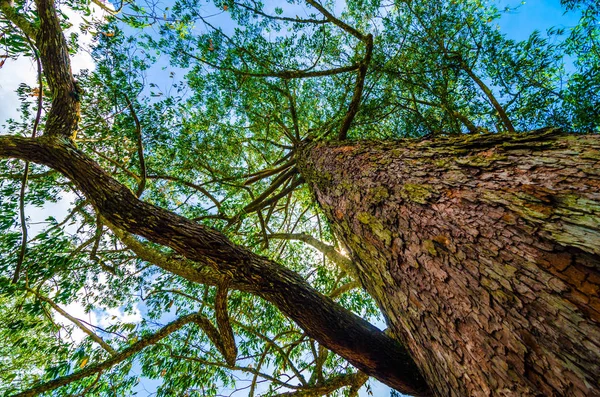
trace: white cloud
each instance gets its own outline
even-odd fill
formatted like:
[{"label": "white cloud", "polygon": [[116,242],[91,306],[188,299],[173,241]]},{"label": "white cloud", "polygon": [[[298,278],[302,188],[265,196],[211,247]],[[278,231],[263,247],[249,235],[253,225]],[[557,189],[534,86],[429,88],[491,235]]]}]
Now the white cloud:
[{"label": "white cloud", "polygon": [[[93,312],[85,313],[84,306],[77,302],[73,302],[63,308],[68,314],[78,319],[86,321],[90,324],[97,325],[98,321],[96,314]],[[71,337],[74,341],[79,342],[83,340],[87,335],[79,328],[73,324],[70,320],[55,312],[56,314],[56,322],[64,326],[68,326],[70,327],[74,326],[71,335]]]},{"label": "white cloud", "polygon": [[[122,308],[110,308],[102,310],[93,310],[86,313],[83,303],[75,301],[61,308],[71,316],[77,319],[82,320],[91,325],[105,329],[113,325],[120,323],[131,323],[136,324],[141,322],[142,318],[142,314],[137,305],[135,305],[133,310],[126,314]],[[73,324],[73,322],[56,312],[54,312],[56,316],[55,319],[58,324],[72,329],[70,337],[74,342],[78,343],[87,337],[87,334],[78,327]],[[91,330],[104,339],[110,339],[103,335],[101,331],[89,325],[85,324],[87,328]],[[78,292],[78,296],[83,296],[85,292],[83,289]]]},{"label": "white cloud", "polygon": [[[71,64],[72,72],[76,74],[85,69],[91,70],[95,70],[95,64],[90,53],[90,47],[92,40],[91,34],[83,34],[80,29],[80,26],[86,23],[81,15],[69,9],[65,9],[65,14],[67,15],[72,26],[64,32],[67,38],[72,33],[78,33],[78,38],[79,50],[71,59]],[[86,18],[97,20],[103,18],[106,13],[98,7],[93,4],[93,11],[91,16]]]},{"label": "white cloud", "polygon": [[142,314],[136,305],[131,313],[125,313],[122,308],[110,308],[103,311],[102,316],[99,317],[98,325],[104,328],[117,323],[137,323],[141,322],[142,318]]},{"label": "white cloud", "polygon": [[32,86],[36,84],[37,67],[34,60],[22,57],[15,60],[7,59],[5,64],[0,70],[0,125],[4,123],[7,119],[11,118],[15,119],[19,117],[18,109],[19,105],[18,97],[15,91],[22,82]]}]

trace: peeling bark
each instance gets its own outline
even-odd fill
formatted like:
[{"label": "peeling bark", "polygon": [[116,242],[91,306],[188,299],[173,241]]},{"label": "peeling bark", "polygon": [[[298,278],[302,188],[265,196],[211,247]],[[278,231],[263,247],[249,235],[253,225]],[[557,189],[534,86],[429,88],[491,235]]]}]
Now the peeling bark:
[{"label": "peeling bark", "polygon": [[600,136],[565,135],[553,130],[534,134],[469,136],[426,141],[312,143],[305,147],[298,167],[340,238],[352,252],[363,285],[377,301],[388,320],[392,334],[408,347],[430,386],[438,396],[486,396],[490,395],[549,396],[600,396],[600,204]]}]

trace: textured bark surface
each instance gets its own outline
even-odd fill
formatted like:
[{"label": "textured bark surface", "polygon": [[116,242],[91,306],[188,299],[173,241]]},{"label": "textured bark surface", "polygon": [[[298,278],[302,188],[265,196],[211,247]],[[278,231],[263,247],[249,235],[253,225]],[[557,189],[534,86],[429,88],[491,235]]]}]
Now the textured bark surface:
[{"label": "textured bark surface", "polygon": [[551,132],[524,135],[492,135],[423,141],[314,143],[306,147],[299,168],[336,231],[354,255],[362,283],[377,301],[386,315],[393,334],[408,346],[431,387],[441,396],[533,395],[554,396],[600,396],[600,172],[600,136],[565,135]]},{"label": "textured bark surface", "polygon": [[45,132],[48,135],[61,135],[72,139],[76,136],[80,114],[80,102],[79,97],[81,93],[72,75],[68,49],[65,37],[61,34],[60,22],[57,16],[54,1],[50,0],[36,0],[36,5],[39,17],[39,26],[34,37],[40,56],[48,86],[51,92],[52,106],[47,116]]}]

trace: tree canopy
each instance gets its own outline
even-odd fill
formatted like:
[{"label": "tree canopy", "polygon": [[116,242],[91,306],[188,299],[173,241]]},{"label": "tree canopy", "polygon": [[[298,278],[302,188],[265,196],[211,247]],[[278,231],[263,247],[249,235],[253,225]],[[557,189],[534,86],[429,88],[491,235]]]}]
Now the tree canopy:
[{"label": "tree canopy", "polygon": [[[109,4],[99,0],[36,1],[0,0],[0,67],[18,57],[30,57],[37,66],[37,85],[19,87],[20,117],[7,121],[0,134],[16,137],[32,152],[47,150],[23,137],[46,136],[48,131],[69,130],[77,150],[54,156],[57,165],[68,155],[78,158],[65,167],[11,159],[11,140],[0,141],[0,393],[11,395],[48,385],[48,395],[128,395],[150,378],[157,395],[258,395],[271,396],[356,395],[368,379],[361,362],[334,354],[305,329],[309,320],[296,313],[295,298],[286,299],[286,280],[300,292],[319,291],[313,303],[331,302],[332,314],[356,321],[342,307],[371,322],[383,321],[376,305],[357,282],[356,269],[303,182],[296,161],[308,141],[421,138],[522,131],[551,126],[575,133],[600,133],[599,5],[592,1],[563,0],[564,10],[580,14],[579,25],[535,32],[524,41],[509,40],[496,25],[504,12],[491,1],[292,1],[276,6],[252,0],[201,2],[175,0],[162,3],[138,1]],[[207,254],[202,241],[192,247],[161,223],[162,217],[191,230],[198,225],[216,251]],[[70,88],[68,56],[84,50],[83,39],[89,41],[96,69],[80,72]],[[67,210],[32,224],[38,209],[58,203]],[[281,278],[254,277],[253,269],[276,269],[287,268]],[[100,181],[105,181],[119,201],[103,197]],[[147,226],[133,216],[148,213]],[[118,223],[129,224],[139,232],[129,232]],[[134,205],[128,194],[145,204]],[[153,216],[155,207],[167,210]],[[382,333],[379,346],[387,346]],[[84,22],[73,28],[76,17]]]}]

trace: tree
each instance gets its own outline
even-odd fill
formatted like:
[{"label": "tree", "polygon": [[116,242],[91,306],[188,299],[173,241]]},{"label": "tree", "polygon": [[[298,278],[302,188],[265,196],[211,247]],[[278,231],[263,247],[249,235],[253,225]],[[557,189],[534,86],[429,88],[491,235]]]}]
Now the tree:
[{"label": "tree", "polygon": [[[588,55],[571,77],[575,83],[563,84],[562,53],[587,36],[595,52],[594,25],[584,25],[592,35],[572,35],[562,44],[551,44],[536,33],[523,44],[507,40],[490,26],[498,11],[479,2],[412,2],[349,4],[340,18],[322,4],[309,0],[307,17],[288,17],[281,9],[269,10],[254,2],[218,3],[214,10],[231,17],[238,27],[230,34],[212,24],[208,14],[183,1],[161,9],[132,4],[111,12],[108,23],[88,24],[95,37],[96,72],[72,76],[64,18],[50,0],[14,4],[3,0],[0,7],[5,18],[7,57],[24,51],[38,60],[39,84],[35,90],[23,86],[23,120],[8,123],[9,135],[0,135],[0,158],[16,159],[3,162],[2,202],[1,299],[7,302],[2,332],[11,345],[5,393],[127,394],[137,381],[133,364],[147,377],[163,379],[159,393],[209,395],[234,384],[239,371],[250,375],[249,395],[257,393],[261,378],[270,382],[267,395],[355,395],[370,374],[403,393],[418,395],[542,394],[591,395],[599,392],[594,375],[600,371],[599,290],[600,204],[597,192],[600,145],[597,135],[569,135],[555,128],[528,134],[480,134],[520,130],[551,124],[584,132],[598,131],[598,119],[588,112],[596,98],[579,105],[578,98],[594,92],[597,58]],[[73,315],[64,307],[76,301],[90,311],[97,307],[133,309],[138,294],[148,310],[142,323],[115,322],[105,329]],[[49,219],[44,231],[29,239],[25,204],[43,204],[70,189],[78,194],[65,220]],[[145,87],[145,71],[154,66],[151,51],[170,54],[170,78],[182,69],[189,74],[168,92],[154,82]],[[348,309],[372,319],[375,309],[357,281],[379,305],[390,327],[385,334]],[[381,142],[356,139],[416,137],[429,133],[435,138]],[[70,343],[60,332],[76,329],[87,337]],[[157,26],[160,34],[146,33],[137,39],[134,30]],[[68,6],[88,13],[86,3],[71,2]],[[193,24],[201,22],[208,32],[195,35]],[[323,255],[319,257],[295,240],[311,245]],[[71,325],[57,323],[58,313]]]}]

